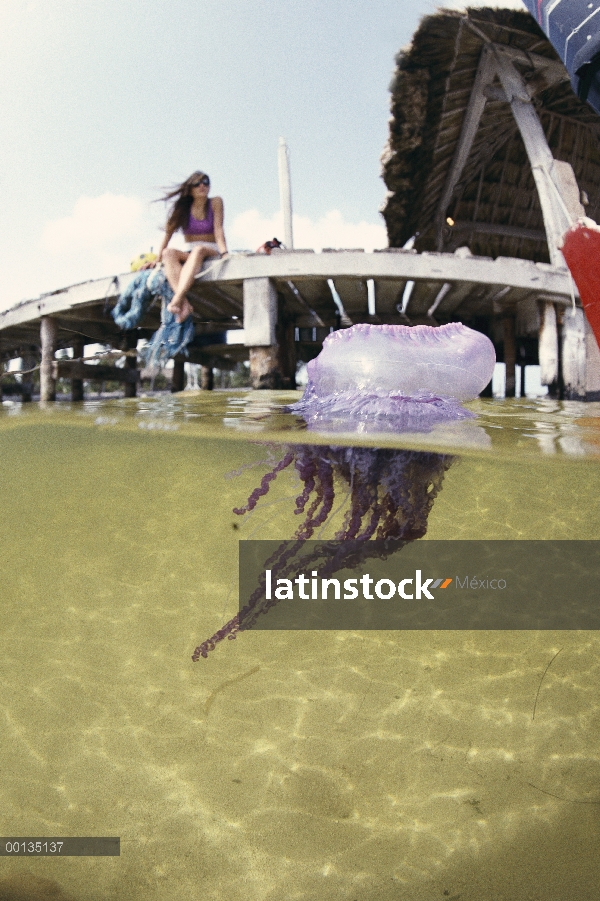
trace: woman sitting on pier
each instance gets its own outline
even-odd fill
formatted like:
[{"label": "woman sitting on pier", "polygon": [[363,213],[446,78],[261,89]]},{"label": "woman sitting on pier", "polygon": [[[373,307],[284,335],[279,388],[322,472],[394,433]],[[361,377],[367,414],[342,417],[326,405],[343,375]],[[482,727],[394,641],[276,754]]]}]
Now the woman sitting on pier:
[{"label": "woman sitting on pier", "polygon": [[[178,322],[184,322],[194,310],[185,296],[206,259],[222,257],[228,253],[223,227],[223,202],[221,197],[209,198],[210,180],[205,173],[197,171],[173,191],[167,193],[163,199],[167,201],[176,198],[170,210],[165,228],[165,234],[158,250],[156,262],[145,265],[148,269],[163,262],[165,275],[175,294],[167,309],[174,314]],[[178,250],[167,247],[173,234],[180,228],[185,234],[186,250]]]}]

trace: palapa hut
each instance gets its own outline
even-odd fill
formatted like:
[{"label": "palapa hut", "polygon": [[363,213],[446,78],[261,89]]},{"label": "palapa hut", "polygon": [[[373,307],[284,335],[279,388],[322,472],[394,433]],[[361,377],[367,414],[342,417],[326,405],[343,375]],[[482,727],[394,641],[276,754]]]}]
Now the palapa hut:
[{"label": "palapa hut", "polygon": [[[600,214],[600,117],[574,94],[566,71],[548,40],[529,13],[503,9],[476,9],[459,12],[444,10],[423,19],[409,47],[399,53],[392,86],[390,137],[382,157],[384,180],[389,192],[383,210],[391,247],[401,247],[414,236],[416,250],[468,253],[489,258],[508,257],[566,266],[556,246],[567,227],[565,205],[572,219],[584,214],[598,221]],[[541,301],[520,303],[514,294],[511,308],[492,296],[478,304],[472,291],[460,299],[455,290],[441,297],[434,313],[438,323],[460,318],[491,334],[500,358],[507,361],[507,394],[515,390],[509,374],[515,363],[541,363],[543,380],[553,393],[558,395],[566,382],[565,396],[600,399],[600,375],[597,346],[580,310],[575,318],[562,315],[564,308]],[[425,316],[429,301],[415,298],[403,301],[408,318]]]}]

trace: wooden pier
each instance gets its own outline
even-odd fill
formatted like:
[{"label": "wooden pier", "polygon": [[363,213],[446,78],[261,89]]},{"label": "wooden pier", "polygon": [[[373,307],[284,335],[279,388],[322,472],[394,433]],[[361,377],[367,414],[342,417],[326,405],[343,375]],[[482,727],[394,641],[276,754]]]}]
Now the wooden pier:
[{"label": "wooden pier", "polygon": [[[307,361],[318,353],[324,337],[333,329],[361,322],[435,325],[460,320],[476,328],[486,329],[505,356],[519,362],[511,321],[534,337],[549,332],[542,315],[548,303],[560,314],[571,307],[571,281],[565,269],[521,259],[486,259],[469,256],[463,251],[445,253],[390,249],[370,253],[354,250],[327,251],[320,253],[301,251],[234,255],[216,265],[206,265],[190,294],[196,326],[196,337],[189,349],[189,360],[207,368],[228,368],[248,358],[254,388],[293,388],[297,360]],[[139,339],[148,338],[160,325],[160,309],[152,308],[138,328],[123,333],[114,323],[110,312],[122,290],[135,275],[129,274],[91,281],[24,302],[0,314],[0,353],[3,361],[16,356],[41,360],[41,390],[43,400],[53,399],[56,377],[71,378],[75,398],[81,397],[81,385],[84,379],[109,379],[123,382],[128,394],[133,396],[139,375],[132,355],[124,368],[81,363],[84,344],[103,343],[126,352],[135,348]],[[74,359],[55,359],[56,350],[72,347]],[[241,329],[244,343],[226,343],[226,337]],[[180,371],[184,360],[176,360]],[[587,386],[579,384],[582,395]]]}]

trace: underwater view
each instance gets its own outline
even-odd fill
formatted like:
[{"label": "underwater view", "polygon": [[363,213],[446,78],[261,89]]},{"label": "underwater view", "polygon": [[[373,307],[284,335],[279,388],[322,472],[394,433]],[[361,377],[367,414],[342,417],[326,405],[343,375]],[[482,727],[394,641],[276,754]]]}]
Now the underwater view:
[{"label": "underwater view", "polygon": [[[0,832],[5,836],[120,836],[120,857],[25,858],[8,855],[1,862],[6,885],[25,886],[28,879],[54,881],[58,899],[166,901],[198,896],[209,901],[304,899],[363,901],[490,901],[586,899],[595,897],[600,873],[600,710],[598,691],[600,639],[596,630],[241,630],[234,641],[209,641],[237,614],[239,541],[288,541],[293,538],[404,537],[407,541],[552,540],[568,560],[570,542],[600,540],[600,404],[534,399],[472,401],[466,405],[476,417],[437,424],[426,434],[311,429],[289,409],[301,393],[233,390],[43,406],[5,402],[0,408],[2,559],[0,659]],[[415,507],[404,487],[419,480],[434,485],[425,503]],[[389,506],[369,486],[384,473]]]}]

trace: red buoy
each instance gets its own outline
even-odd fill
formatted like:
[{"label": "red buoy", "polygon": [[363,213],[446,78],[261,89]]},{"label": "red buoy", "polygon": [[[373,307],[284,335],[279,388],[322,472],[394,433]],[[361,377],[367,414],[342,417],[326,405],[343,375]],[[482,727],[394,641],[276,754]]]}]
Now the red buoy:
[{"label": "red buoy", "polygon": [[566,234],[563,245],[561,249],[578,289],[585,314],[600,348],[600,229],[592,220],[578,221]]}]

